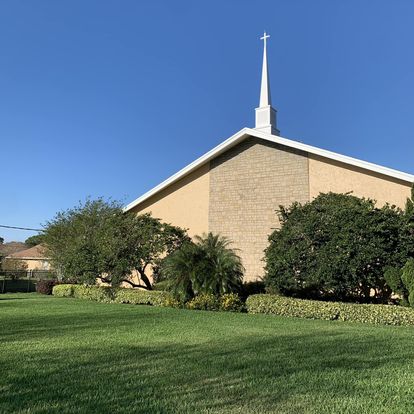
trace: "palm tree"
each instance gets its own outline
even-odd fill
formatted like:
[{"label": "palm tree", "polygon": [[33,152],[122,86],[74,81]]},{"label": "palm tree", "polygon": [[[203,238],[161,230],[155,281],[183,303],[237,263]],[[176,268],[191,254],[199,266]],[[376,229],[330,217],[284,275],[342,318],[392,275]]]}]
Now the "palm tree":
[{"label": "palm tree", "polygon": [[222,236],[210,232],[201,236],[196,236],[194,242],[190,242],[185,244],[179,249],[170,255],[165,259],[162,271],[169,282],[169,288],[176,296],[183,300],[187,300],[196,295],[202,293],[210,293],[218,296],[227,293],[238,291],[241,287],[244,268],[240,258],[234,249],[230,247],[232,241]]}]

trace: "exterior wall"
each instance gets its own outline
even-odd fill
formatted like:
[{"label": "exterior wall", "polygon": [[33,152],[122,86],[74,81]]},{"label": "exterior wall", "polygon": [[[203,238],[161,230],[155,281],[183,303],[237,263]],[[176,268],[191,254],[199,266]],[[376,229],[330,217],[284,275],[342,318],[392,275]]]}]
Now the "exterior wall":
[{"label": "exterior wall", "polygon": [[411,184],[409,183],[373,172],[315,155],[309,154],[309,180],[310,198],[313,199],[321,192],[328,192],[330,191],[340,193],[352,192],[353,195],[369,198],[377,200],[379,206],[383,205],[387,202],[403,208],[407,199],[410,195]]},{"label": "exterior wall", "polygon": [[165,189],[156,194],[131,210],[136,213],[144,213],[151,212],[154,217],[162,219],[163,221],[188,229],[189,236],[199,235],[208,231],[209,186],[209,165],[206,164]]},{"label": "exterior wall", "polygon": [[27,260],[22,260],[28,265],[27,270],[50,270],[50,265],[48,260],[43,260],[29,259],[25,259]]},{"label": "exterior wall", "polygon": [[27,266],[26,270],[50,270],[51,267],[49,262],[47,259],[29,258],[18,258],[8,257],[4,260],[11,261],[16,260],[20,263],[25,263]]},{"label": "exterior wall", "polygon": [[263,251],[268,246],[268,237],[273,228],[280,226],[275,210],[281,205],[290,205],[293,201],[305,202],[309,200],[308,158],[306,153],[253,138],[249,138],[210,162],[209,231],[229,237],[234,242],[233,246],[241,250],[239,252],[246,270],[245,280],[254,280],[264,275]]}]

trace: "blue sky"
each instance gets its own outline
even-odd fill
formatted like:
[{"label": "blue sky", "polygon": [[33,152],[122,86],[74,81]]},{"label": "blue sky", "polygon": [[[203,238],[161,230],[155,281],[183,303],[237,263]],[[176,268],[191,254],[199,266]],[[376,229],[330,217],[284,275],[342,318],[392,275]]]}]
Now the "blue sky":
[{"label": "blue sky", "polygon": [[[407,0],[385,1],[375,0],[211,1],[112,1],[98,0],[35,1],[1,0],[0,5],[0,149],[1,169],[0,224],[37,228],[58,211],[72,206],[88,197],[111,197],[128,203],[243,127],[254,125],[254,108],[258,105],[262,46],[259,36],[265,30],[271,34],[268,50],[273,104],[278,110],[278,124],[282,136],[414,174],[414,50],[412,44],[414,37],[414,2]],[[0,229],[0,234],[8,240],[23,240],[33,233]]]}]

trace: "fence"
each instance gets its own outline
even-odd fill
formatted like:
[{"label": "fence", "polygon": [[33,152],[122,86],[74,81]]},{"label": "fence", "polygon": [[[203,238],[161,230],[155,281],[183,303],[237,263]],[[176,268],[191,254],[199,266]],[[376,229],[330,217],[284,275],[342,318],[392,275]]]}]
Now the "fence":
[{"label": "fence", "polygon": [[0,293],[13,292],[34,292],[36,289],[36,284],[38,280],[45,279],[55,279],[56,275],[53,271],[37,270],[32,270],[28,271],[22,270],[16,271],[0,271]]}]

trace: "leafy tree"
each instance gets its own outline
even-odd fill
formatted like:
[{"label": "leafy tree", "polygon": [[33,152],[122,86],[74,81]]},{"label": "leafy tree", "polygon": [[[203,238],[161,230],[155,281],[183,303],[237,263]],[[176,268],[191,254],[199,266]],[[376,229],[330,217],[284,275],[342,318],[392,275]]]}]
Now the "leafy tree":
[{"label": "leafy tree", "polygon": [[241,286],[244,269],[240,258],[234,249],[230,248],[231,243],[227,238],[209,233],[206,235],[195,237],[195,242],[188,242],[164,260],[161,268],[161,272],[168,281],[170,289],[177,297],[184,301],[188,300],[199,294],[212,294],[216,296],[240,290]]},{"label": "leafy tree", "polygon": [[407,257],[414,257],[414,183],[411,189],[411,197],[407,199],[405,207],[404,216],[404,226],[402,232],[401,238],[401,242],[405,249]]},{"label": "leafy tree", "polygon": [[345,194],[321,194],[312,201],[303,205],[295,203],[288,208],[280,207],[279,214],[281,228],[274,231],[269,238],[270,244],[265,252],[266,260],[266,283],[269,289],[291,296],[328,299],[370,301],[372,292],[375,298],[386,300],[391,293],[383,277],[384,269],[387,265],[399,267],[406,261],[406,254],[400,243],[400,233],[404,218],[402,211],[393,206],[386,206],[376,209],[374,201]]},{"label": "leafy tree", "polygon": [[25,244],[30,247],[34,247],[35,246],[43,243],[44,241],[44,235],[42,234],[39,234],[31,236],[25,240]]},{"label": "leafy tree", "polygon": [[[44,241],[53,264],[67,278],[74,279],[87,284],[94,284],[97,278],[114,286],[118,286],[123,282],[129,283],[132,287],[152,288],[150,277],[151,267],[156,266],[161,257],[175,250],[187,237],[185,231],[181,229],[162,222],[148,214],[137,216],[131,213],[124,213],[120,204],[113,201],[108,202],[102,199],[93,201],[89,200],[72,209],[58,213],[54,219],[46,224],[44,236]],[[130,279],[133,272],[138,273],[140,281],[136,284]]]},{"label": "leafy tree", "polygon": [[4,238],[0,237],[0,244],[1,246],[4,242]]},{"label": "leafy tree", "polygon": [[401,268],[397,267],[386,267],[384,273],[384,278],[388,286],[390,287],[391,291],[397,294],[401,297],[401,305],[408,305],[408,298],[409,292],[404,284],[402,280],[402,275],[403,273]]},{"label": "leafy tree", "polygon": [[408,301],[410,305],[414,307],[414,259],[410,258],[406,263],[402,269],[402,273],[401,278],[405,288],[408,293]]}]

